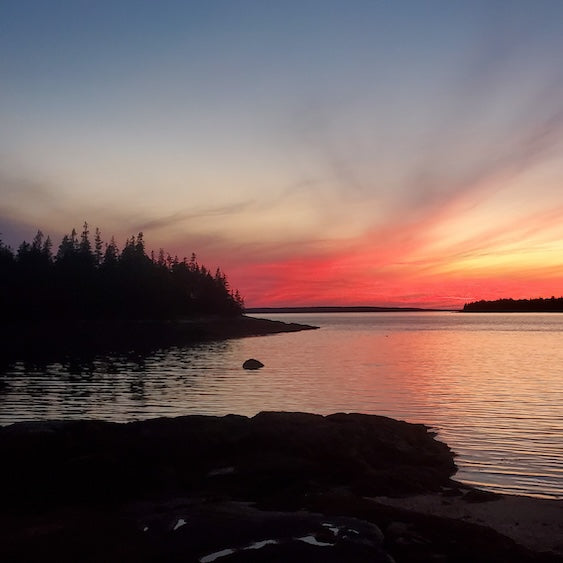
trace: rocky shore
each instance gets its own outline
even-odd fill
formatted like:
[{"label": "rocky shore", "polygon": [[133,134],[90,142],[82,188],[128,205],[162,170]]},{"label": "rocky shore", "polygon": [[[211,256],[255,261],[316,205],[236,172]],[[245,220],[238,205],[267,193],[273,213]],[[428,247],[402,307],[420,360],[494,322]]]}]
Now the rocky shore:
[{"label": "rocky shore", "polygon": [[[512,517],[520,510],[537,509],[536,519],[525,524],[544,529],[545,542],[529,543],[493,524],[503,522],[501,505],[511,499],[465,487],[451,479],[456,470],[453,453],[425,427],[378,416],[354,414],[321,415],[263,412],[252,418],[232,415],[224,417],[191,416],[120,424],[97,421],[62,421],[17,423],[0,429],[0,474],[4,487],[0,515],[0,561],[191,561],[228,563],[241,561],[400,562],[563,562],[556,534],[563,534],[560,503],[529,499],[528,506],[511,505]],[[496,515],[487,523],[487,513]]]}]

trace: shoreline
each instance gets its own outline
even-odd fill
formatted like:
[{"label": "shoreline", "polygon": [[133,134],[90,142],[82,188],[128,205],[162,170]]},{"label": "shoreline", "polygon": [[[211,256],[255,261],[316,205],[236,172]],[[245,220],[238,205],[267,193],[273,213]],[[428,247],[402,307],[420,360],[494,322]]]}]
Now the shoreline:
[{"label": "shoreline", "polygon": [[3,560],[36,560],[40,554],[60,561],[175,560],[232,562],[237,561],[345,561],[402,562],[439,561],[550,562],[563,561],[563,502],[493,494],[454,481],[454,454],[428,427],[374,415],[347,414],[317,415],[303,413],[263,412],[251,418],[237,415],[163,418],[130,423],[114,423],[91,420],[18,423],[0,428],[0,447],[5,461],[0,466],[0,479],[8,484],[0,512],[0,555]]},{"label": "shoreline", "polygon": [[419,312],[458,312],[458,309],[441,309],[413,307],[388,307],[366,306],[301,306],[299,307],[261,307],[249,308],[245,311],[249,314],[313,314],[336,313],[384,313]]},{"label": "shoreline", "polygon": [[0,356],[4,363],[20,360],[28,360],[57,361],[58,358],[68,356],[93,355],[100,353],[138,352],[146,355],[155,350],[172,346],[186,346],[205,341],[222,340],[319,329],[316,326],[265,319],[243,315],[234,317],[203,316],[173,320],[65,320],[10,321],[2,323],[5,335],[0,342]]},{"label": "shoreline", "polygon": [[[397,507],[425,515],[458,520],[491,528],[521,545],[533,551],[550,551],[563,557],[563,500],[500,494],[491,497],[487,500],[484,494],[482,502],[462,502],[446,495],[415,495],[401,500],[384,497],[374,497],[374,501],[393,507]],[[460,491],[466,486],[460,483]],[[479,489],[468,489],[468,492],[473,490],[482,491]]]}]

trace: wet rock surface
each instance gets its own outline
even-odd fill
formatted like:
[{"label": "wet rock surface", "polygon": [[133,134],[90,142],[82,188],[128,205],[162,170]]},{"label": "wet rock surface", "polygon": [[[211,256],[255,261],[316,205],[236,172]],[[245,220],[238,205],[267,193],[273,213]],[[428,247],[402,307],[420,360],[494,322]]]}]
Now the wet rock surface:
[{"label": "wet rock surface", "polygon": [[378,503],[365,497],[380,495],[399,497],[415,493],[439,493],[459,488],[450,478],[456,470],[450,448],[435,439],[425,426],[409,424],[383,417],[356,414],[323,416],[301,413],[261,413],[252,418],[231,415],[224,417],[191,416],[120,424],[92,421],[20,423],[0,429],[0,449],[3,453],[0,475],[4,486],[0,522],[0,559],[8,561],[56,560],[61,561],[280,561],[367,561],[376,562],[447,561],[558,561],[554,556],[530,552],[492,530],[474,524],[428,516]]}]

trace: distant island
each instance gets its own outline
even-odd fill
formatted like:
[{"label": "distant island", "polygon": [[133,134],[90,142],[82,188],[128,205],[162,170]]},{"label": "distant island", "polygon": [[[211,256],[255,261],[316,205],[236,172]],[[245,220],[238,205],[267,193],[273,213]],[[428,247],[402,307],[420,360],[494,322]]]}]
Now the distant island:
[{"label": "distant island", "polygon": [[245,311],[250,314],[259,313],[314,313],[351,313],[388,312],[413,312],[436,311],[444,311],[444,309],[436,309],[409,307],[385,307],[363,306],[305,306],[303,307],[266,307],[246,308]]},{"label": "distant island", "polygon": [[521,299],[516,300],[511,298],[495,300],[491,301],[483,300],[467,303],[463,307],[462,312],[563,312],[563,297],[556,298],[552,296],[551,298]]}]

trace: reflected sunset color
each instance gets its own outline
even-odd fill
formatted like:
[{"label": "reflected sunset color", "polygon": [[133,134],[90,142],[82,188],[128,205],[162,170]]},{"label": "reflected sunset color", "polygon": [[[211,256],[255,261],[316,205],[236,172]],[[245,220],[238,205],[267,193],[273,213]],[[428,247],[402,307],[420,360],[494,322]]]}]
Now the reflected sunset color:
[{"label": "reflected sunset color", "polygon": [[[432,426],[458,455],[459,479],[501,492],[563,498],[563,381],[561,377],[563,318],[560,314],[472,314],[442,313],[380,313],[301,315],[275,315],[275,318],[319,325],[320,330],[218,342],[204,343],[188,348],[173,348],[138,357],[106,357],[42,366],[18,363],[1,375],[1,425],[24,419],[94,418],[118,421],[190,414],[224,415],[233,413],[251,416],[263,410],[303,411],[316,413],[355,412],[384,415]],[[266,366],[258,371],[243,370],[242,363],[251,356],[261,360]]]}]

